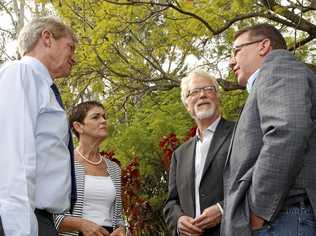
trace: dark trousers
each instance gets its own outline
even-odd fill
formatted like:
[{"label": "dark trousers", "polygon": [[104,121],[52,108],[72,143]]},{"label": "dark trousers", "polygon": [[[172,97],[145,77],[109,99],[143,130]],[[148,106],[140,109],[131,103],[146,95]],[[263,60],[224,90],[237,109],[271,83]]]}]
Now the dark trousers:
[{"label": "dark trousers", "polygon": [[0,218],[0,236],[4,236],[4,231],[2,225],[1,216]]},{"label": "dark trousers", "polygon": [[38,236],[58,236],[58,233],[55,227],[53,219],[53,215],[44,210],[41,210],[35,209],[35,211],[34,211],[37,218],[38,224],[38,229],[39,233]]},{"label": "dark trousers", "polygon": [[[35,214],[37,218],[39,228],[39,232],[38,236],[58,236],[58,233],[54,225],[53,217],[52,214],[49,213],[43,210],[40,210],[36,209],[35,212]],[[1,216],[0,218],[0,236],[5,236],[4,231],[2,225]]]},{"label": "dark trousers", "polygon": [[206,230],[202,235],[203,236],[220,236],[220,224],[212,228]]}]

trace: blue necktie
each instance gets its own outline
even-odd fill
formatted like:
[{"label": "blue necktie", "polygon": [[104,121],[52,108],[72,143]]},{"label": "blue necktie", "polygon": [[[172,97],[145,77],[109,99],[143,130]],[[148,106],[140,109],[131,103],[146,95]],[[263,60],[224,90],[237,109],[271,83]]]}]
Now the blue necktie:
[{"label": "blue necktie", "polygon": [[[69,127],[68,133],[69,131],[69,140],[68,147],[70,155],[71,167],[71,205],[70,212],[72,213],[73,208],[77,198],[76,185],[75,173],[74,166],[74,149],[71,131]],[[64,108],[60,93],[56,85],[52,83],[51,87],[58,102],[61,107]]]}]

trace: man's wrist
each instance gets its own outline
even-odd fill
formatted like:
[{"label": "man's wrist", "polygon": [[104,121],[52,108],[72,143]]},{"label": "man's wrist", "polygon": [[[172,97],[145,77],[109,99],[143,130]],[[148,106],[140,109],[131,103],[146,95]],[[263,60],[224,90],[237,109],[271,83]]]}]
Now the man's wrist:
[{"label": "man's wrist", "polygon": [[177,235],[180,235],[179,228],[179,221],[181,216],[180,216],[177,221],[176,227],[176,231]]},{"label": "man's wrist", "polygon": [[219,204],[221,203],[216,203],[216,204],[218,207],[222,215],[223,215],[223,209],[221,205]]}]

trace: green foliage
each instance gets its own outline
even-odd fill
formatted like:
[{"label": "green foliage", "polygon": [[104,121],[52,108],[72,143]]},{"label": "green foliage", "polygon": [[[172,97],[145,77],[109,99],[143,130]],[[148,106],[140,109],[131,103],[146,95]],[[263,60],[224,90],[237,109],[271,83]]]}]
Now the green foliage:
[{"label": "green foliage", "polygon": [[[221,91],[220,96],[220,108],[222,116],[229,120],[237,120],[240,112],[247,98],[248,94],[249,93],[245,90],[235,90],[226,92]],[[228,77],[227,80],[231,81],[235,81],[235,79],[231,73]]]},{"label": "green foliage", "polygon": [[[193,1],[181,0],[176,2],[172,1],[144,1],[140,3],[125,0],[111,1],[78,0],[60,1],[51,1],[58,11],[77,33],[80,40],[77,51],[77,58],[78,64],[74,69],[71,79],[67,82],[67,86],[73,87],[73,103],[86,99],[97,98],[102,100],[113,93],[124,93],[126,97],[143,96],[153,92],[166,91],[179,86],[180,79],[194,66],[188,58],[194,56],[199,59],[198,64],[203,65],[219,78],[225,79],[227,71],[219,73],[217,67],[221,62],[226,61],[230,53],[230,46],[233,34],[238,28],[260,22],[273,22],[281,30],[289,33],[289,41],[293,41],[293,28],[284,26],[282,19],[285,14],[289,15],[287,21],[292,21],[287,5],[287,1],[268,1],[271,6],[275,11],[274,21],[269,20],[271,13],[271,9],[266,8],[263,2],[267,1],[242,0],[224,1],[220,0],[204,1],[206,0]],[[315,54],[310,50],[312,46],[300,47],[304,52],[298,52],[301,56],[305,54],[311,63],[315,63]],[[315,22],[315,17],[312,10],[301,13],[308,21]],[[296,41],[306,38],[309,33],[298,33]],[[292,22],[298,27],[298,22]],[[298,8],[293,12],[300,12]],[[282,14],[281,18],[276,14]],[[307,29],[311,27],[303,26]]]},{"label": "green foliage", "polygon": [[[107,91],[124,91],[130,96],[143,95],[149,91],[166,91],[179,86],[179,80],[188,70],[188,63],[186,59],[189,55],[194,55],[199,58],[213,58],[228,53],[225,46],[213,53],[210,49],[210,38],[236,16],[249,11],[252,7],[251,1],[212,1],[212,5],[207,1],[200,1],[196,2],[183,0],[178,2],[178,11],[168,7],[167,2],[158,5],[145,3],[136,5],[130,4],[121,5],[125,1],[117,1],[117,5],[104,1],[71,0],[66,3],[58,1],[52,1],[56,8],[65,19],[69,21],[81,40],[77,50],[77,58],[78,64],[74,69],[71,80],[67,83],[78,90],[79,96],[74,98],[74,102],[80,100],[82,94],[89,98],[107,95]],[[213,42],[215,46],[220,44]]]},{"label": "green foliage", "polygon": [[[120,102],[116,100],[116,104],[112,102],[116,98],[109,99],[105,105],[108,109],[108,114],[111,119],[110,122],[115,128],[111,134],[111,138],[104,144],[104,148],[114,150],[117,158],[124,161],[129,161],[135,152],[141,158],[140,162],[146,164],[141,168],[148,168],[148,166],[155,158],[159,160],[161,153],[159,147],[159,141],[161,137],[172,132],[177,133],[179,138],[184,138],[187,131],[193,124],[192,120],[180,100],[179,89],[174,89],[167,92],[155,93],[150,96],[146,96],[138,103],[134,103],[130,101],[126,103],[125,110],[120,108]],[[126,121],[126,113],[129,116]]]},{"label": "green foliage", "polygon": [[237,119],[242,108],[248,95],[248,93],[244,90],[235,90],[233,91],[227,92],[221,96],[221,112],[223,116],[224,117],[229,120],[237,120]]}]

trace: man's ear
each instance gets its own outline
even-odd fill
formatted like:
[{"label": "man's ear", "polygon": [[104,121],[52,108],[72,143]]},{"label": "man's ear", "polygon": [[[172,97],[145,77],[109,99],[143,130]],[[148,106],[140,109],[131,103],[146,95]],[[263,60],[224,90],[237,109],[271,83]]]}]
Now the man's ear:
[{"label": "man's ear", "polygon": [[271,50],[272,52],[272,48],[271,41],[268,39],[264,39],[259,45],[259,55],[262,56],[266,56]]},{"label": "man's ear", "polygon": [[44,46],[47,47],[51,47],[52,41],[53,36],[52,33],[46,30],[44,30],[41,34],[41,38],[43,41]]},{"label": "man's ear", "polygon": [[185,109],[186,107],[187,113],[188,111],[191,115],[193,111],[191,110],[190,109],[188,105],[186,103]]}]

